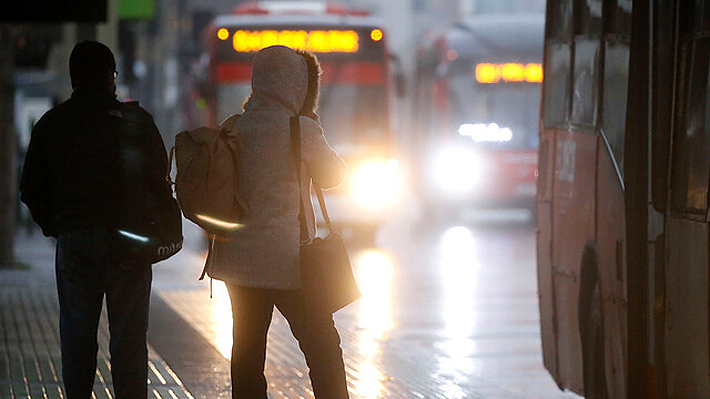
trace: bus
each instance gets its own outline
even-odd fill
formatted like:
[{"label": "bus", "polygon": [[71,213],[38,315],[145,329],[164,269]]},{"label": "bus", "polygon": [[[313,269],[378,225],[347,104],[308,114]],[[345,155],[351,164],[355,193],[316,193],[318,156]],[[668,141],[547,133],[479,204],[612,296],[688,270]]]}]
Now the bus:
[{"label": "bus", "polygon": [[559,386],[591,398],[673,399],[710,397],[709,274],[710,196],[710,0],[583,0],[548,0],[545,37],[544,78],[540,123],[539,174],[537,190],[537,256],[543,363]]},{"label": "bus", "polygon": [[544,13],[477,15],[441,31],[431,33],[424,38],[416,54],[413,107],[417,142],[414,149],[420,169],[417,189],[426,214],[435,218],[457,216],[483,206],[534,208],[537,156],[540,89],[543,76],[542,64]]},{"label": "bus", "polygon": [[402,167],[395,146],[396,76],[398,72],[396,58],[388,49],[386,32],[378,19],[361,10],[348,8],[335,3],[307,2],[255,2],[238,5],[230,15],[218,15],[208,29],[207,40],[210,58],[207,104],[208,124],[215,125],[233,113],[241,111],[241,105],[250,92],[251,63],[255,53],[265,47],[278,44],[311,51],[318,57],[323,71],[318,113],[328,141],[347,162],[349,171],[346,182],[339,187],[325,192],[331,219],[342,227],[371,238],[400,200],[404,189]]}]

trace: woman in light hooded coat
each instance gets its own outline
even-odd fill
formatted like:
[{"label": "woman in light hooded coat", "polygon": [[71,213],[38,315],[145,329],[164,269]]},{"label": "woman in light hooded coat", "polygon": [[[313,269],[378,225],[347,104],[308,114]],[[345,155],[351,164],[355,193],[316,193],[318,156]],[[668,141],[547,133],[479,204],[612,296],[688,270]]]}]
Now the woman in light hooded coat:
[{"label": "woman in light hooded coat", "polygon": [[[346,164],[327,143],[315,112],[319,89],[320,67],[314,55],[282,46],[272,46],[259,51],[254,57],[252,67],[252,93],[243,106],[244,112],[235,125],[241,139],[239,182],[240,191],[247,203],[248,209],[242,220],[242,227],[215,242],[207,272],[211,277],[225,281],[231,298],[233,315],[232,398],[267,399],[267,385],[264,374],[267,334],[275,305],[285,317],[306,358],[316,399],[348,399],[340,339],[331,314],[315,311],[307,306],[300,290],[299,255],[300,242],[315,237],[316,225],[310,194],[311,180],[324,189],[338,186],[346,175]],[[300,114],[301,138],[301,181],[299,186],[291,140],[290,118]],[[299,197],[303,204],[307,233],[301,233],[299,218]]]}]

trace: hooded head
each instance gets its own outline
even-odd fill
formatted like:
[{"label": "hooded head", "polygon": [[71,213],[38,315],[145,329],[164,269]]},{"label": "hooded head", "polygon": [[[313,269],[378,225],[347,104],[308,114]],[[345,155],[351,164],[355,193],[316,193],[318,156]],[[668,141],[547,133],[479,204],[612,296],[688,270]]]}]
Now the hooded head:
[{"label": "hooded head", "polygon": [[75,45],[70,56],[69,65],[72,88],[76,90],[108,91],[115,92],[115,84],[114,75],[116,71],[116,63],[112,52],[107,46],[99,42],[93,41],[84,41]]},{"label": "hooded head", "polygon": [[243,106],[244,110],[259,107],[271,107],[278,106],[287,108],[292,114],[314,115],[317,105],[321,71],[317,58],[312,53],[302,50],[293,50],[284,46],[277,45],[262,49],[254,56],[251,79],[252,89],[250,96]]}]

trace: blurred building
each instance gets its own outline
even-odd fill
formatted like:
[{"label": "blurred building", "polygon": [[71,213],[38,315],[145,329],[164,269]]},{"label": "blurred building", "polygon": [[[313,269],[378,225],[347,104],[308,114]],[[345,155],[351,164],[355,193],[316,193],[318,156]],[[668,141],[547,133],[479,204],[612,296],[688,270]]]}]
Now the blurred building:
[{"label": "blurred building", "polygon": [[[236,0],[107,0],[107,21],[102,23],[25,24],[19,25],[16,45],[19,107],[29,106],[33,111],[19,110],[16,116],[37,113],[41,107],[35,99],[39,97],[49,98],[49,103],[54,104],[68,97],[71,92],[68,75],[68,59],[73,44],[84,39],[96,39],[105,43],[115,51],[118,64],[119,98],[137,100],[154,115],[168,145],[179,130],[204,123],[194,109],[199,109],[199,96],[194,93],[204,72],[204,50],[201,45],[202,31],[216,15],[228,13],[244,1]],[[388,33],[390,49],[399,60],[406,77],[411,77],[413,58],[418,44],[428,31],[449,25],[472,14],[510,12],[530,12],[544,10],[545,0],[392,0],[385,2],[378,0],[339,0],[344,5],[367,10],[383,20]],[[17,122],[24,125],[32,122],[24,120]]]}]

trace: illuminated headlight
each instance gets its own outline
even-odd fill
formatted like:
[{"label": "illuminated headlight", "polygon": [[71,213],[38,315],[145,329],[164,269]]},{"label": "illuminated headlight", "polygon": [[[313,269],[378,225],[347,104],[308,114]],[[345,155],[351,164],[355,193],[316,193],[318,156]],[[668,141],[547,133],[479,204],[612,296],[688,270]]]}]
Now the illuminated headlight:
[{"label": "illuminated headlight", "polygon": [[511,129],[504,127],[500,127],[495,123],[486,124],[480,123],[475,124],[463,124],[459,126],[458,133],[463,136],[469,136],[473,141],[478,143],[485,142],[508,142],[512,140],[513,136]]},{"label": "illuminated headlight", "polygon": [[350,178],[350,192],[353,199],[356,203],[369,209],[380,210],[388,208],[394,205],[399,199],[402,193],[402,179],[398,161],[394,159],[388,160],[369,160],[357,165],[351,173]]},{"label": "illuminated headlight", "polygon": [[479,186],[483,177],[484,170],[480,157],[476,152],[467,147],[461,147],[454,146],[441,149],[434,157],[431,171],[433,180],[435,184],[435,188],[448,196],[460,196],[469,194]]}]

